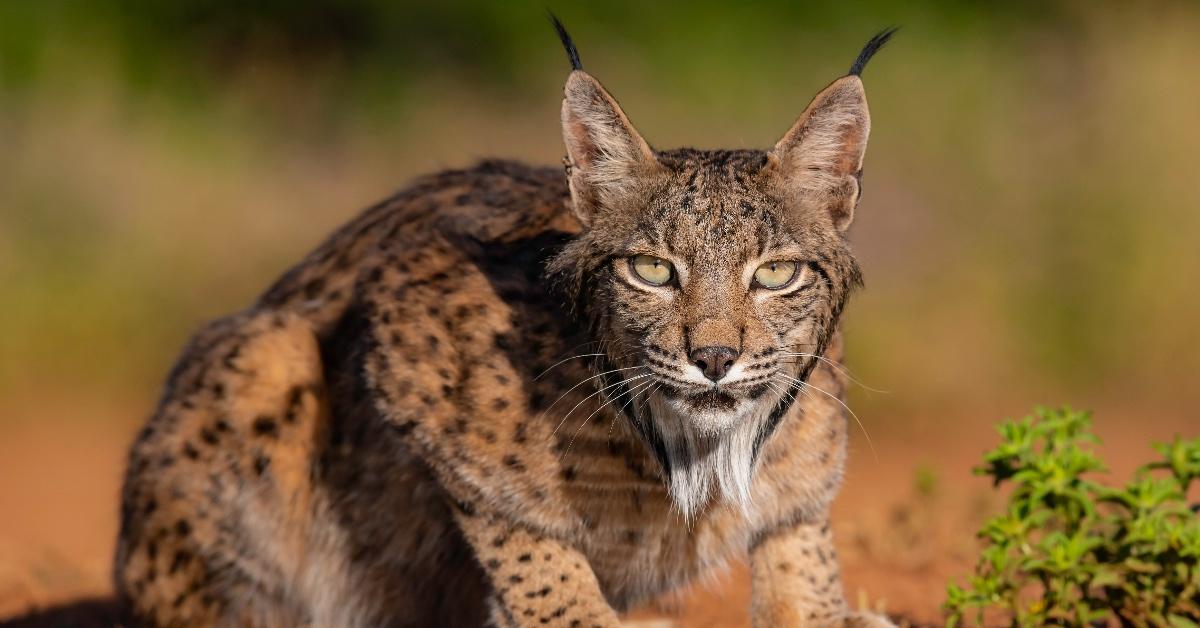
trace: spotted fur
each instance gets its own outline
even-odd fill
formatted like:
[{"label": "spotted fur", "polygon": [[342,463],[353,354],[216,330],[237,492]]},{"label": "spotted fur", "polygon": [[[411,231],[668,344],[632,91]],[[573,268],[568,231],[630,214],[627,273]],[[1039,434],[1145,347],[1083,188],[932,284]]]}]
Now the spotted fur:
[{"label": "spotted fur", "polygon": [[[568,173],[498,160],[421,179],[347,224],[285,275],[248,309],[208,325],[192,339],[167,381],[162,401],[130,451],[114,580],[133,622],[159,626],[616,626],[617,613],[749,554],[754,580],[755,625],[888,625],[882,618],[850,612],[844,601],[828,526],[828,508],[842,477],[846,435],[838,319],[860,273],[843,235],[856,202],[869,121],[860,78],[848,75],[827,87],[771,151],[652,150],[614,100],[581,66],[575,52],[562,106]],[[773,292],[753,284],[755,266],[780,258],[797,262],[796,281]],[[647,254],[674,264],[673,282],[655,287],[639,279],[629,259]],[[730,366],[715,380],[695,355],[703,347],[722,347]]]}]

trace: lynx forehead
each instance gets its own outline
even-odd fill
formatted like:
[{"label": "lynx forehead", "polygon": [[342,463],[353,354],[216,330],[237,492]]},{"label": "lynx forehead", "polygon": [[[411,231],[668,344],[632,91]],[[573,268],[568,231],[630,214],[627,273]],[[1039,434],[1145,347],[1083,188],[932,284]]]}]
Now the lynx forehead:
[{"label": "lynx forehead", "polygon": [[858,201],[862,162],[870,125],[860,72],[893,31],[872,38],[846,76],[825,87],[771,150],[655,150],[641,137],[612,96],[586,71],[564,28],[554,20],[572,66],[561,107],[567,173],[496,160],[423,178],[348,223],[277,281],[252,307],[202,328],[170,375],[159,407],[131,448],[114,576],[132,622],[150,625],[511,626],[618,626],[618,612],[748,553],[752,564],[755,625],[889,625],[885,618],[849,611],[841,591],[827,511],[840,480],[846,435],[837,320],[860,273],[844,237]]}]

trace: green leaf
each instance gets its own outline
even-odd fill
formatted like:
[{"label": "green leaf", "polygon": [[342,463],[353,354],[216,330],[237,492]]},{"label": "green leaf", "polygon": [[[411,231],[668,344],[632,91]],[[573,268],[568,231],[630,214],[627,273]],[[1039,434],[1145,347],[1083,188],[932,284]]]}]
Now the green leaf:
[{"label": "green leaf", "polygon": [[1200,623],[1182,615],[1174,614],[1170,614],[1168,617],[1168,624],[1174,628],[1200,628]]}]

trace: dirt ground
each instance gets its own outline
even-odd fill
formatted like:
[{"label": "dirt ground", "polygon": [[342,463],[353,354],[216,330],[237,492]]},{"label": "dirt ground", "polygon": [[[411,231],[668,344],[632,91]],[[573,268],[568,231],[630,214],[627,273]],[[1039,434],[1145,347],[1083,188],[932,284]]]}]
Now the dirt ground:
[{"label": "dirt ground", "polygon": [[[125,449],[139,422],[124,409],[144,404],[63,399],[61,409],[10,403],[0,410],[0,594],[0,624],[38,626],[112,625],[108,571],[116,529],[117,499]],[[906,417],[898,421],[874,412],[862,417],[870,430],[874,452],[861,437],[853,442],[846,482],[835,508],[834,527],[844,568],[846,592],[852,604],[880,609],[918,625],[937,624],[946,581],[969,574],[976,546],[973,534],[981,520],[1000,503],[985,481],[968,473],[980,453],[994,442],[991,422],[978,419]],[[733,565],[727,572],[633,613],[630,618],[645,621],[645,625],[695,628],[748,626],[749,584],[744,565]],[[1097,430],[1107,444],[1103,450],[1115,472],[1123,474],[1152,455],[1147,443],[1179,433],[1194,435],[1198,428],[1181,413],[1145,413],[1108,408],[1097,420]],[[1134,418],[1139,415],[1160,417],[1150,422]],[[969,416],[1003,417],[975,412]]]}]

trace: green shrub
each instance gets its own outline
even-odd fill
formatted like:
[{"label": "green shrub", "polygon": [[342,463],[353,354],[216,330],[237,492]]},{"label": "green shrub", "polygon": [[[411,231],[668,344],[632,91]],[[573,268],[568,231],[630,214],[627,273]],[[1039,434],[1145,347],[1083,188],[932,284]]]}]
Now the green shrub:
[{"label": "green shrub", "polygon": [[945,606],[948,627],[958,625],[970,617],[982,624],[1002,617],[1014,625],[1085,625],[1096,622],[1138,626],[1194,627],[1200,624],[1200,519],[1187,502],[1188,486],[1200,476],[1200,439],[1154,445],[1163,458],[1139,468],[1125,487],[1113,488],[1085,478],[1105,467],[1092,449],[1097,439],[1090,431],[1090,414],[1066,409],[1037,409],[1034,416],[1000,425],[1001,444],[984,456],[985,465],[974,472],[992,477],[996,486],[1008,482],[1013,490],[1005,512],[987,521],[979,534],[986,544],[967,586],[948,585]]}]

